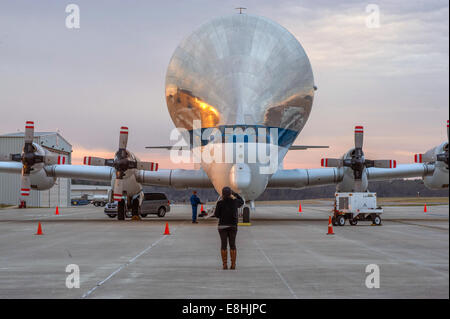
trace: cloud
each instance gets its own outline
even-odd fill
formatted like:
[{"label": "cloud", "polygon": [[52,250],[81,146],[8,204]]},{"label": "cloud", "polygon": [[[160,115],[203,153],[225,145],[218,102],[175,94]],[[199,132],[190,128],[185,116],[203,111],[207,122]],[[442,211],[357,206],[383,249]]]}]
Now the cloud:
[{"label": "cloud", "polygon": [[437,1],[426,10],[416,4],[417,10],[413,10],[414,1],[389,3],[380,2],[380,28],[367,28],[366,21],[368,14],[365,10],[368,3],[354,2],[349,1],[337,7],[329,4],[311,8],[309,4],[294,4],[290,7],[282,6],[274,13],[275,19],[296,35],[298,39],[305,47],[314,67],[320,68],[344,70],[348,72],[364,73],[368,72],[374,75],[393,76],[448,72],[448,44],[449,38],[448,17],[449,13],[448,5],[438,5],[446,2]]}]

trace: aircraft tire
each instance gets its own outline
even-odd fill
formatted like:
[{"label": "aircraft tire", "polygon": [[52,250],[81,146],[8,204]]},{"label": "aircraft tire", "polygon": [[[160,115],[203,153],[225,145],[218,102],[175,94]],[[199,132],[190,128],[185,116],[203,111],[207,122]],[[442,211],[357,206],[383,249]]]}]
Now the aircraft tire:
[{"label": "aircraft tire", "polygon": [[118,202],[117,211],[117,216],[118,220],[125,220],[125,204],[123,200],[122,200]]}]

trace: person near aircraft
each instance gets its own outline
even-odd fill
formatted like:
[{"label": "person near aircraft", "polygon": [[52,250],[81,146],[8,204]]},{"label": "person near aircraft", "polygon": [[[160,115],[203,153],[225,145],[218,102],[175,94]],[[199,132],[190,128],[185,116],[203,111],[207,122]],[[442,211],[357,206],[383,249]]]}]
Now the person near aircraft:
[{"label": "person near aircraft", "polygon": [[230,254],[231,264],[230,269],[236,269],[236,259],[237,255],[236,246],[236,240],[238,220],[238,210],[244,203],[244,201],[240,195],[232,191],[230,187],[224,187],[222,190],[222,198],[217,203],[215,210],[214,216],[219,219],[218,226],[218,230],[221,241],[221,254],[223,266],[223,269],[228,269],[228,257],[227,246],[230,245]]},{"label": "person near aircraft", "polygon": [[197,195],[197,191],[194,190],[192,195],[190,198],[190,200],[192,208],[192,223],[198,223],[197,220],[197,209],[199,204],[203,204],[200,199]]}]

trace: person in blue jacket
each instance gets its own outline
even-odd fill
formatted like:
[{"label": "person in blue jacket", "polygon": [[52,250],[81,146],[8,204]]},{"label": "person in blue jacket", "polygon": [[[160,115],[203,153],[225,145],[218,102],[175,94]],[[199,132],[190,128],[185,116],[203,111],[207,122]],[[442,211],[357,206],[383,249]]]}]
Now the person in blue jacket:
[{"label": "person in blue jacket", "polygon": [[197,209],[199,204],[204,204],[199,200],[201,199],[197,196],[197,192],[193,190],[193,194],[190,198],[190,200],[192,208],[192,223],[198,223],[197,220]]}]

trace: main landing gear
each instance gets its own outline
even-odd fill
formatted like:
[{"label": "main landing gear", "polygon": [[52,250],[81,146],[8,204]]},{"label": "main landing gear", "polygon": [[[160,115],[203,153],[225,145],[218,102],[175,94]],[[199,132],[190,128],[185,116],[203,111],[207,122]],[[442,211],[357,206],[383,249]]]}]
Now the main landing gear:
[{"label": "main landing gear", "polygon": [[125,220],[126,208],[125,201],[123,199],[118,202],[117,211],[117,216],[118,220]]}]

